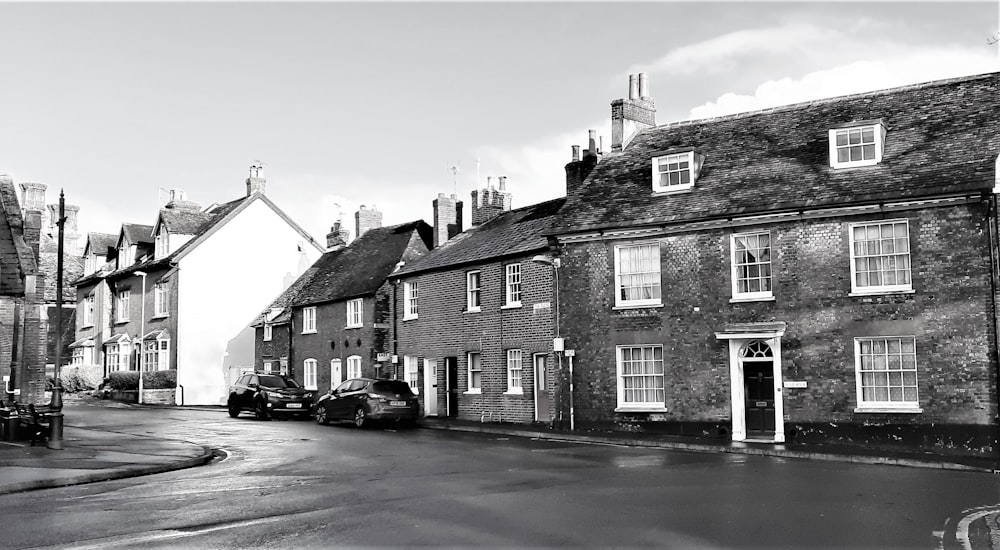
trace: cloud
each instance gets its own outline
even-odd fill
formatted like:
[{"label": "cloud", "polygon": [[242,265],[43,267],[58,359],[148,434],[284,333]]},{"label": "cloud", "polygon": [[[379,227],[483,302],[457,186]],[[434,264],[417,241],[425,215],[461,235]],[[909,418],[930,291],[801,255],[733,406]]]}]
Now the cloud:
[{"label": "cloud", "polygon": [[768,108],[818,99],[871,91],[942,79],[985,73],[997,70],[997,57],[986,51],[957,48],[917,50],[903,56],[866,61],[860,61],[824,70],[812,72],[796,78],[788,77],[764,82],[751,94],[726,93],[713,100],[692,108],[689,117],[697,119]]}]

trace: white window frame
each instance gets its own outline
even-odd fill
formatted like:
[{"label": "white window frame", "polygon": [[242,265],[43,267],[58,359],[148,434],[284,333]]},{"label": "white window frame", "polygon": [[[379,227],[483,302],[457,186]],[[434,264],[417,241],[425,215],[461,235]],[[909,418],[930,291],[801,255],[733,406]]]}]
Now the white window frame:
[{"label": "white window frame", "polygon": [[467,311],[472,312],[476,312],[481,311],[482,299],[482,275],[480,270],[473,270],[466,272],[466,281]]},{"label": "white window frame", "polygon": [[169,237],[167,231],[161,230],[156,236],[154,240],[154,258],[159,259],[169,255]]},{"label": "white window frame", "polygon": [[273,328],[271,324],[265,322],[263,326],[263,341],[271,341],[273,337]]},{"label": "white window frame", "polygon": [[[759,231],[733,234],[730,238],[732,297],[733,301],[747,301],[772,299],[774,282],[772,265],[773,251],[773,242],[769,231]],[[766,262],[758,256],[751,261],[752,256],[748,248],[747,260],[743,262],[737,246],[743,239],[749,240],[753,239],[759,244],[755,250],[764,250],[759,245],[761,237],[767,237],[767,247]],[[758,280],[763,284],[766,280],[768,286],[767,290],[750,291],[742,291],[739,284],[743,281]],[[760,273],[766,270],[766,277]],[[757,276],[750,275],[756,270]]]},{"label": "white window frame", "polygon": [[318,371],[318,364],[316,360],[312,358],[308,358],[303,361],[303,388],[310,390],[318,390],[317,379]]},{"label": "white window frame", "polygon": [[[617,411],[665,411],[665,369],[663,357],[663,346],[658,344],[616,345],[616,363]],[[625,382],[625,376],[640,378],[652,378],[653,385],[645,388],[628,388],[630,389],[660,392],[662,396],[660,400],[627,400],[628,395]],[[653,355],[651,359],[653,371],[639,374],[630,373],[626,376],[624,360],[625,351],[631,349],[629,362],[636,362],[630,357],[637,349],[643,356],[647,350]],[[638,362],[644,367],[647,360],[644,356]],[[659,376],[659,387],[656,386],[656,376]],[[657,350],[659,351],[659,361],[655,358]],[[660,372],[656,374],[657,362]]]},{"label": "white window frame", "polygon": [[[467,389],[466,393],[473,394],[478,394],[482,392],[482,358],[480,352],[469,352],[467,355]],[[476,374],[478,374],[478,384],[473,383],[476,379]]]},{"label": "white window frame", "polygon": [[[830,129],[828,133],[830,166],[835,169],[851,168],[876,165],[882,161],[886,128],[880,123],[875,123],[865,123]],[[857,160],[850,160],[851,150],[861,149],[861,158]],[[848,152],[848,160],[842,162],[839,157],[842,150]],[[867,159],[863,158],[867,152],[863,150],[866,146],[871,148],[872,157]],[[855,144],[850,142],[856,136],[858,140]],[[871,140],[867,140],[866,130],[870,135]],[[838,137],[846,141],[838,142]]]},{"label": "white window frame", "polygon": [[409,385],[414,394],[419,394],[419,367],[418,369],[419,360],[418,356],[412,355],[404,355],[404,379]]},{"label": "white window frame", "polygon": [[358,378],[362,377],[362,358],[358,355],[353,355],[346,358],[346,365],[347,379]]},{"label": "white window frame", "polygon": [[[662,293],[660,247],[659,241],[620,244],[614,247],[615,297],[615,306],[620,308],[662,306]],[[627,299],[622,297],[622,292],[626,277],[642,277],[644,274],[655,279],[655,291],[656,297]],[[648,250],[653,253],[652,262],[655,266],[655,270],[646,271],[626,272],[622,271],[622,253],[627,249],[638,251],[643,250]]]},{"label": "white window frame", "polygon": [[317,308],[314,306],[304,307],[302,311],[303,326],[302,330],[302,334],[309,334],[317,332],[316,323]]},{"label": "white window frame", "polygon": [[505,303],[504,307],[512,308],[521,307],[521,298],[522,294],[521,281],[521,266],[518,262],[505,265]]},{"label": "white window frame", "polygon": [[119,290],[116,302],[116,322],[126,322],[130,320],[129,307],[131,289]]},{"label": "white window frame", "polygon": [[[863,413],[869,412],[876,413],[881,412],[922,413],[919,403],[919,368],[917,361],[916,338],[907,334],[906,336],[886,336],[860,337],[854,339],[857,408],[854,412]],[[882,387],[879,375],[884,375],[886,399],[882,400],[875,397],[865,400],[865,374],[877,388]],[[912,388],[913,398],[909,400],[900,399],[891,400],[891,390],[898,388],[901,395],[905,397],[906,387]],[[865,342],[870,343],[870,352],[863,355],[862,350]],[[891,351],[891,341],[897,341],[897,352]],[[907,374],[912,374],[913,384],[906,384]],[[869,368],[865,368],[864,356],[870,357]],[[911,352],[904,352],[904,342],[908,343]],[[912,363],[912,368],[903,368],[907,362]],[[881,350],[876,349],[876,344],[882,342]],[[896,358],[895,369],[892,360]]]},{"label": "white window frame", "polygon": [[359,328],[363,326],[363,298],[357,298],[346,301],[346,328]]},{"label": "white window frame", "polygon": [[523,394],[522,378],[523,368],[523,354],[521,349],[508,349],[506,356],[507,388],[506,394],[520,395]]},{"label": "white window frame", "polygon": [[143,347],[143,359],[142,368],[144,372],[148,372],[166,370],[170,368],[169,354],[170,340],[166,338],[158,338],[151,340],[145,340]]},{"label": "white window frame", "polygon": [[159,317],[165,317],[169,315],[169,287],[167,281],[159,281],[154,284],[153,292],[154,294],[154,316]]},{"label": "white window frame", "polygon": [[419,291],[418,281],[406,281],[404,284],[404,289],[403,320],[408,320],[417,319],[419,311],[418,305]]},{"label": "white window frame", "polygon": [[[689,151],[658,156],[652,158],[652,190],[657,193],[667,193],[690,190],[694,187],[697,174],[694,151]],[[678,183],[672,184],[663,184],[663,176],[667,175],[669,181],[669,174],[678,174]],[[663,170],[664,166],[668,169]],[[682,181],[686,178],[687,182]]]},{"label": "white window frame", "polygon": [[132,347],[130,342],[119,342],[105,345],[105,352],[107,368],[108,372],[126,371],[129,370],[129,363],[130,351]]},{"label": "white window frame", "polygon": [[[913,292],[912,281],[913,270],[912,259],[912,248],[910,244],[909,219],[895,219],[853,223],[848,225],[850,252],[850,266],[852,295],[863,295],[907,292]],[[891,244],[892,251],[887,252],[883,249],[887,248],[885,239],[871,240],[866,240],[867,243],[877,242],[878,253],[858,255],[858,248],[855,237],[855,229],[862,227],[877,227],[881,236],[883,226],[893,226],[893,234],[897,225],[902,225],[905,229],[906,253],[897,253],[899,239],[894,237]],[[899,259],[905,256],[907,267],[903,269],[881,269],[875,272],[865,271],[869,273],[878,273],[882,277],[891,270],[895,274],[906,272],[909,282],[903,284],[884,284],[874,285],[870,284],[862,286],[858,284],[858,269],[859,262],[867,258],[874,258],[881,261],[883,265],[890,263],[897,263]]]},{"label": "white window frame", "polygon": [[95,301],[96,299],[94,294],[90,294],[84,297],[82,316],[83,327],[94,326]]},{"label": "white window frame", "polygon": [[265,361],[267,362],[263,362],[263,372],[267,374],[269,374],[273,373],[273,363],[270,361]]}]

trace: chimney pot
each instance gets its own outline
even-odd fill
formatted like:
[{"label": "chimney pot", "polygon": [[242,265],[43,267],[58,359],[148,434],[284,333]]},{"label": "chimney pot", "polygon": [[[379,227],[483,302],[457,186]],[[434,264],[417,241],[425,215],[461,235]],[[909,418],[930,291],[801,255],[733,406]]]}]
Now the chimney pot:
[{"label": "chimney pot", "polygon": [[572,162],[576,162],[580,160],[580,146],[578,145],[573,145],[572,148]]},{"label": "chimney pot", "polygon": [[596,130],[591,128],[588,132],[588,154],[596,154],[597,150],[596,139]]},{"label": "chimney pot", "polygon": [[637,76],[633,74],[629,74],[629,93],[628,98],[633,100],[639,98],[639,86]]},{"label": "chimney pot", "polygon": [[499,186],[499,190],[501,191],[505,191],[505,188],[507,176],[499,176],[498,178]]},{"label": "chimney pot", "polygon": [[647,73],[639,73],[638,78],[638,95],[640,99],[648,99],[649,96],[648,91],[648,77]]}]

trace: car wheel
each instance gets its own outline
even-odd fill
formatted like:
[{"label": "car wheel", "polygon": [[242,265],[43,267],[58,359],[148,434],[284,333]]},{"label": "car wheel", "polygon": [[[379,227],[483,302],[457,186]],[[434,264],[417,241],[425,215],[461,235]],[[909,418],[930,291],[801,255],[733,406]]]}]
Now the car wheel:
[{"label": "car wheel", "polygon": [[228,413],[230,417],[234,418],[238,417],[241,411],[239,406],[232,401],[228,402]]},{"label": "car wheel", "polygon": [[266,404],[262,401],[258,401],[255,405],[254,413],[257,420],[268,420],[268,413],[266,408]]},{"label": "car wheel", "polygon": [[355,425],[359,428],[364,428],[367,424],[367,416],[365,412],[363,407],[360,406],[355,409],[354,421]]},{"label": "car wheel", "polygon": [[329,421],[325,407],[318,407],[315,413],[315,420],[317,424],[326,425],[330,422]]}]

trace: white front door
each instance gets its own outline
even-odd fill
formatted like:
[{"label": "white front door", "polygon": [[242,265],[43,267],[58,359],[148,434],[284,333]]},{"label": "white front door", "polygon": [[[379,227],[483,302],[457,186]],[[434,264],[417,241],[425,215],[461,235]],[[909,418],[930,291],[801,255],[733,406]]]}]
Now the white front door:
[{"label": "white front door", "polygon": [[331,381],[330,388],[332,389],[336,387],[342,383],[342,361],[339,359],[334,359],[330,361],[331,375]]},{"label": "white front door", "polygon": [[436,416],[438,413],[437,376],[437,361],[432,359],[424,359],[423,364],[424,396],[424,400],[425,416]]}]

